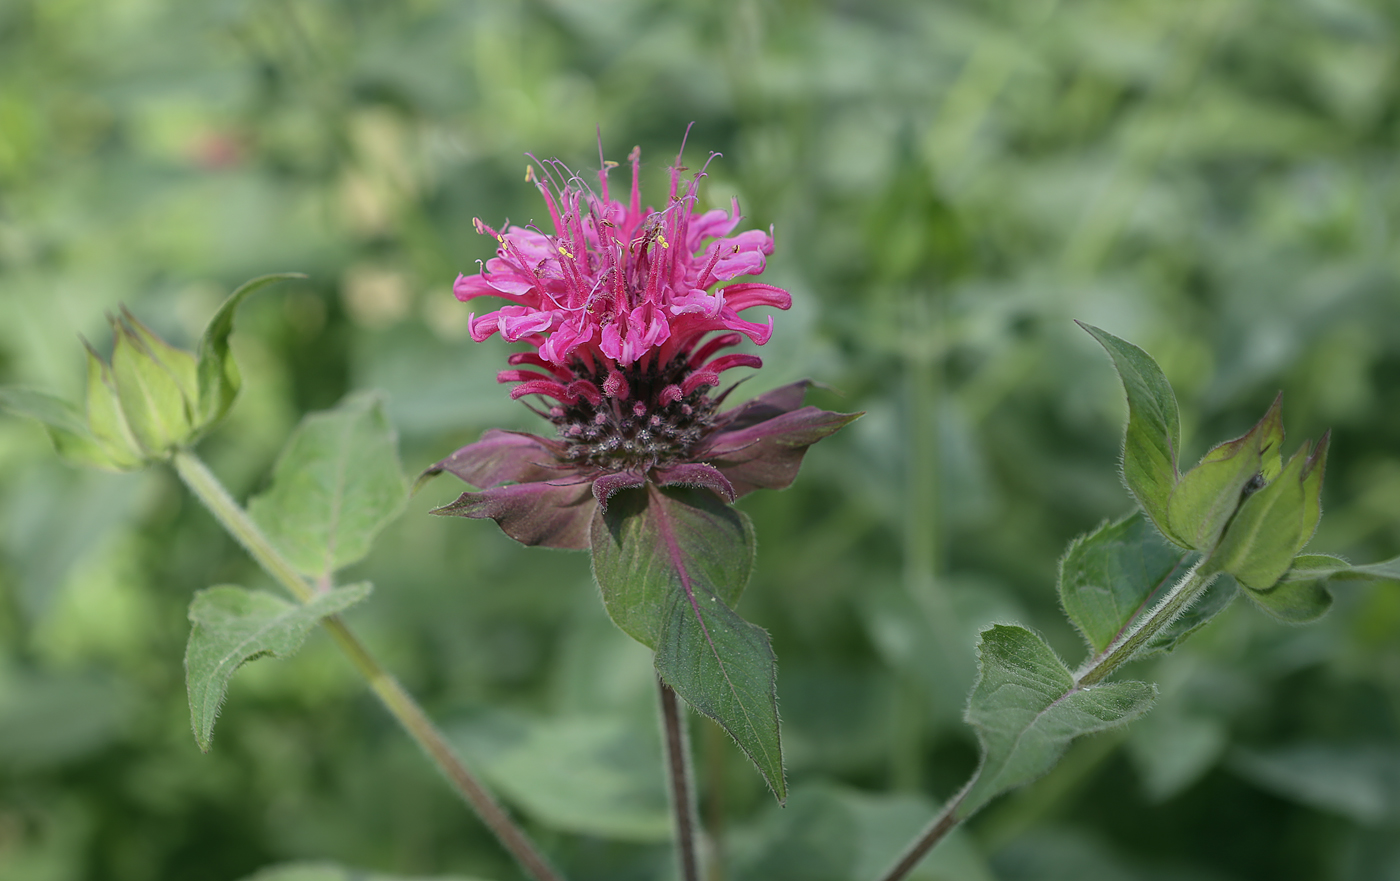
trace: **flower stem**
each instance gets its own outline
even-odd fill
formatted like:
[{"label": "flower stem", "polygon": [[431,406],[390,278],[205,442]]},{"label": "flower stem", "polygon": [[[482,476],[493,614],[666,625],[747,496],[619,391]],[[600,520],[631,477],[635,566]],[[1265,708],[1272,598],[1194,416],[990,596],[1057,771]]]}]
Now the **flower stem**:
[{"label": "flower stem", "polygon": [[[1076,674],[1067,695],[1100,682],[1136,655],[1160,632],[1179,617],[1204,591],[1219,574],[1208,559],[1197,564],[1178,581],[1147,614],[1124,630],[1103,650],[1089,660]],[[965,786],[951,798],[914,842],[907,848],[893,867],[880,877],[879,881],[900,881],[919,864],[926,854],[960,823],[972,815],[975,811],[960,812],[961,804],[980,774],[980,767]]]},{"label": "flower stem", "polygon": [[700,881],[699,863],[697,854],[694,797],[688,738],[676,694],[659,676],[657,680],[667,759],[669,788],[676,828],[676,850],[682,881]]},{"label": "flower stem", "polygon": [[1168,591],[1151,611],[1137,622],[1126,628],[1099,653],[1089,660],[1075,676],[1074,688],[1078,689],[1098,683],[1132,658],[1164,628],[1176,620],[1204,591],[1220,573],[1205,559],[1195,565]]},{"label": "flower stem", "polygon": [[[563,876],[551,866],[538,848],[495,800],[452,750],[447,741],[420,706],[337,615],[323,619],[322,624],[394,718],[420,746],[498,840],[536,881],[563,881]],[[316,591],[285,559],[192,450],[178,450],[172,462],[181,479],[219,521],[261,565],[299,601],[304,603],[315,597]]]}]

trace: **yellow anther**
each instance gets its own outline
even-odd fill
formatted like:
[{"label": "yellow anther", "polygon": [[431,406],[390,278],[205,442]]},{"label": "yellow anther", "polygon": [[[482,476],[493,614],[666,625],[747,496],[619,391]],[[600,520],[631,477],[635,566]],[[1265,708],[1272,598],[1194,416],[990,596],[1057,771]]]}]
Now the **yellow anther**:
[{"label": "yellow anther", "polygon": [[666,240],[663,234],[658,232],[656,238],[663,248],[669,248],[669,244]]},{"label": "yellow anther", "polygon": [[572,260],[574,255],[566,248],[562,245],[558,246],[558,251],[566,257]]},{"label": "yellow anther", "polygon": [[534,182],[534,170],[533,165],[527,164],[525,175],[525,182]]}]

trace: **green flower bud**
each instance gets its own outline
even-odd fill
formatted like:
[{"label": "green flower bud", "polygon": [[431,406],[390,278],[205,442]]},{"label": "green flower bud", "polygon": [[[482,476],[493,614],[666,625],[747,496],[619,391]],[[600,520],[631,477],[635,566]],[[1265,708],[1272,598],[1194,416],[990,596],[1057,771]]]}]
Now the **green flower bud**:
[{"label": "green flower bud", "polygon": [[107,364],[85,340],[88,385],[85,415],[70,403],[33,389],[0,387],[0,408],[43,422],[59,453],[72,462],[114,470],[134,470],[168,458],[176,449],[190,445],[228,412],[239,390],[240,376],[229,346],[235,312],[244,299],[257,290],[278,281],[306,276],[289,273],[265,276],[249,281],[232,293],[206,327],[196,355],[170,345],[123,308],[119,317],[108,317],[115,337],[111,365]]},{"label": "green flower bud", "polygon": [[1295,454],[1277,476],[1247,497],[1230,523],[1211,557],[1213,566],[1232,575],[1259,600],[1259,593],[1273,588],[1293,564],[1293,560],[1312,537],[1321,515],[1320,496],[1330,432],[1322,436],[1311,455],[1307,444]]},{"label": "green flower bud", "polygon": [[193,355],[170,346],[123,309],[121,318],[110,318],[115,339],[111,368],[121,409],[145,459],[154,461],[163,459],[193,437],[196,387],[196,363]]},{"label": "green flower bud", "polygon": [[1252,482],[1261,484],[1278,474],[1283,436],[1280,394],[1260,421],[1245,436],[1220,444],[1205,454],[1199,464],[1181,477],[1172,491],[1167,508],[1167,521],[1172,534],[1194,550],[1208,551],[1215,546],[1227,524],[1235,514]]}]

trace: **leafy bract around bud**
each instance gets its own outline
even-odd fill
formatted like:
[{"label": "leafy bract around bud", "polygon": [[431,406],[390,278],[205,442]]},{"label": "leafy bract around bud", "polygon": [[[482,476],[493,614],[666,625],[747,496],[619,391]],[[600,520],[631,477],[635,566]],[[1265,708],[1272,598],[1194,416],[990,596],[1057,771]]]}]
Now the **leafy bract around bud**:
[{"label": "leafy bract around bud", "polygon": [[1274,477],[1278,473],[1283,435],[1281,416],[1281,395],[1279,395],[1261,420],[1244,436],[1221,444],[1209,451],[1196,466],[1181,477],[1171,493],[1167,508],[1167,520],[1172,532],[1177,539],[1192,549],[1206,551],[1214,546],[1239,506],[1246,490]]},{"label": "leafy bract around bud", "polygon": [[42,392],[26,389],[0,389],[0,406],[44,423],[59,452],[76,463],[121,471],[138,469],[149,463],[167,459],[175,450],[192,444],[230,409],[240,385],[239,373],[228,346],[235,309],[251,292],[279,280],[305,277],[297,273],[262,276],[243,285],[226,300],[204,331],[196,354],[171,346],[124,308],[118,316],[109,316],[114,338],[111,364],[106,363],[86,341],[88,385],[85,414],[67,402]]},{"label": "leafy bract around bud", "polygon": [[1130,407],[1123,461],[1125,481],[1155,525],[1169,541],[1207,556],[1204,566],[1234,576],[1250,598],[1274,616],[1293,622],[1312,620],[1325,612],[1332,600],[1319,579],[1283,579],[1314,532],[1321,515],[1320,494],[1329,435],[1324,435],[1313,451],[1306,445],[1284,466],[1280,455],[1283,439],[1280,395],[1257,424],[1245,435],[1212,448],[1187,474],[1178,473],[1179,422],[1174,394],[1157,364],[1143,350],[1098,328],[1081,325],[1106,347],[1122,379]]},{"label": "leafy bract around bud", "polygon": [[1320,518],[1320,494],[1330,436],[1325,433],[1314,451],[1306,444],[1292,457],[1276,478],[1245,498],[1211,557],[1215,565],[1234,576],[1244,586],[1254,592],[1265,591],[1275,586],[1292,565],[1294,559],[1311,538]]}]

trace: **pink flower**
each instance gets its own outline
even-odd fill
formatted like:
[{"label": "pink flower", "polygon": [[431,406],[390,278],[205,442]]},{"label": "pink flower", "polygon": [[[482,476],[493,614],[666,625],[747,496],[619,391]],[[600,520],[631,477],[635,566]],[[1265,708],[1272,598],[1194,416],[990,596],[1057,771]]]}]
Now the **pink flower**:
[{"label": "pink flower", "polygon": [[481,342],[496,333],[533,349],[512,354],[498,381],[515,384],[513,399],[535,394],[553,401],[543,415],[557,427],[556,439],[495,429],[426,470],[425,478],[447,470],[480,489],[435,512],[496,520],[507,534],[526,544],[568,548],[587,547],[590,520],[616,491],[651,484],[704,487],[730,501],[756,488],[784,488],[793,481],[806,448],[857,417],[800,406],[807,382],[789,385],[722,413],[716,411],[728,392],[711,395],[725,370],[762,365],[757,355],[719,352],[748,338],[760,346],[770,338],[773,326],[739,319],[738,312],[758,306],[788,309],[791,295],[779,288],[756,282],[718,283],[763,272],[772,237],[756,229],[731,235],[740,220],[737,208],[696,213],[696,193],[704,169],[686,181],[678,158],[665,210],[640,208],[639,150],[633,149],[631,196],[627,205],[609,198],[607,162],[598,175],[601,196],[592,192],[558,162],[544,163],[542,176],[531,175],[546,201],[555,234],[515,226],[500,234],[477,220],[477,230],[495,237],[499,247],[479,275],[457,277],[453,292],[462,301],[490,295],[511,303],[469,321],[473,338]]}]

